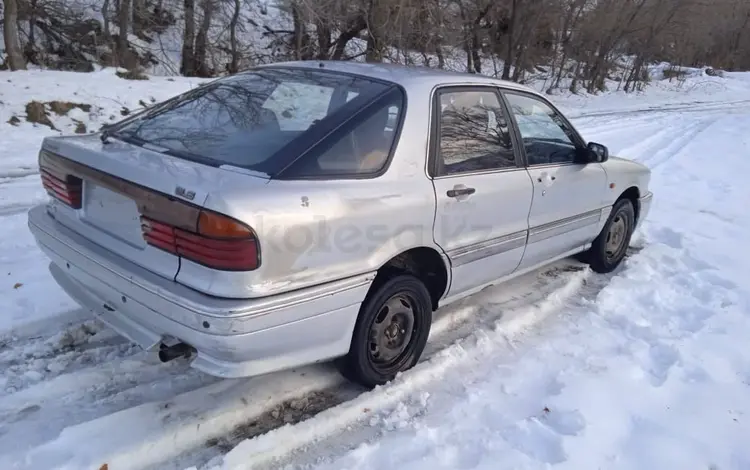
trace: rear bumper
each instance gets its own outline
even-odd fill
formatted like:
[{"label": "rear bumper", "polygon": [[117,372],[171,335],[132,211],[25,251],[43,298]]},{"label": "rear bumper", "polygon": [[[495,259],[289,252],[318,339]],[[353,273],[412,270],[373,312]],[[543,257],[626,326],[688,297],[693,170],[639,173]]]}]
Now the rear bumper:
[{"label": "rear bumper", "polygon": [[198,351],[190,365],[213,375],[224,377],[250,376],[329,359],[347,354],[359,308],[374,277],[374,272],[294,292],[256,299],[226,299],[207,296],[172,281],[158,276],[94,244],[58,223],[47,212],[43,205],[29,210],[29,227],[38,244],[51,260],[50,271],[60,286],[75,300],[122,335],[146,349],[154,348],[166,338],[174,338],[189,344]]},{"label": "rear bumper", "polygon": [[639,203],[638,218],[636,222],[636,228],[641,227],[642,221],[646,219],[650,211],[651,206],[653,198],[653,192],[649,192],[638,200]]}]

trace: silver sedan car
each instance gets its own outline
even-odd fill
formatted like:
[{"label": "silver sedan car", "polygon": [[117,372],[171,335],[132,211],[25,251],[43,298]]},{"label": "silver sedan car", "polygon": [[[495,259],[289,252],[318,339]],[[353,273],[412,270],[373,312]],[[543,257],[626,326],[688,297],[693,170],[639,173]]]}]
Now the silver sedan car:
[{"label": "silver sedan car", "polygon": [[623,259],[633,231],[646,216],[651,202],[650,171],[638,163],[609,156],[605,145],[585,142],[565,117],[544,96],[524,86],[477,75],[391,65],[317,61],[274,64],[215,80],[90,135],[45,138],[39,158],[42,181],[51,199],[29,211],[29,228],[50,260],[51,274],[70,296],[126,338],[158,353],[163,362],[185,356],[193,367],[220,377],[249,376],[336,358],[343,375],[368,387],[383,383],[416,364],[428,339],[433,312],[440,306],[559,259],[580,253],[597,273],[611,272]]}]

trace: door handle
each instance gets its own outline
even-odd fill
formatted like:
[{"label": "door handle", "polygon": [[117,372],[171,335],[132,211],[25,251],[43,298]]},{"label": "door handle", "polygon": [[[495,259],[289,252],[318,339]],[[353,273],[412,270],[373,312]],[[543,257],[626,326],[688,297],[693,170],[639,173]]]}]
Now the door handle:
[{"label": "door handle", "polygon": [[[537,181],[541,183],[542,181],[543,183],[543,181],[542,177],[538,177],[537,180]],[[556,178],[555,176],[551,176],[550,178],[553,182]]]},{"label": "door handle", "polygon": [[472,194],[476,192],[475,188],[465,187],[460,188],[456,187],[456,188],[448,190],[447,192],[447,196],[450,197],[457,197]]}]

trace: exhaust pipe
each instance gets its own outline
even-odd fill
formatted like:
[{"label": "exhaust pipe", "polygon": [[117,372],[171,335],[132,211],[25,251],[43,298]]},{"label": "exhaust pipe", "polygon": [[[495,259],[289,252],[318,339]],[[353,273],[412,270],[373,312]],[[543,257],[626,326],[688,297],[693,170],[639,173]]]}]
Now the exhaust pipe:
[{"label": "exhaust pipe", "polygon": [[158,355],[161,362],[165,363],[181,357],[189,358],[194,351],[194,348],[187,344],[182,342],[180,342],[170,346],[168,346],[162,342]]}]

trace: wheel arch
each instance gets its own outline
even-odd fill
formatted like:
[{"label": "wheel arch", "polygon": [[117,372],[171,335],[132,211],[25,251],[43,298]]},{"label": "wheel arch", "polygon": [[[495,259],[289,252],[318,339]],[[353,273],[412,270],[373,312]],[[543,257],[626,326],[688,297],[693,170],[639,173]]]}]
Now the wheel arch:
[{"label": "wheel arch", "polygon": [[626,199],[630,200],[633,205],[634,210],[635,214],[635,224],[639,220],[640,212],[640,196],[641,196],[639,188],[636,186],[631,186],[622,192],[615,202],[615,204],[622,199]]},{"label": "wheel arch", "polygon": [[449,280],[449,268],[444,258],[435,248],[421,246],[408,249],[394,256],[380,266],[370,289],[371,292],[387,280],[396,275],[407,273],[415,276],[424,283],[431,297],[433,311],[438,308],[439,301],[447,291]]}]

